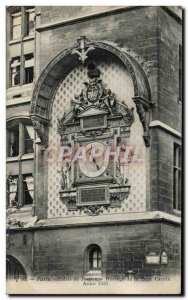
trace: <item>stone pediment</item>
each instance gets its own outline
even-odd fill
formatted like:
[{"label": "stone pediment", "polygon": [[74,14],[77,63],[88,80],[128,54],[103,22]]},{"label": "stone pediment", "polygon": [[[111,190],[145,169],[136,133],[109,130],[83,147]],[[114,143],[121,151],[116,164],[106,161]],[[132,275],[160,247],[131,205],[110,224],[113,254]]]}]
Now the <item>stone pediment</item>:
[{"label": "stone pediment", "polygon": [[108,114],[108,111],[103,109],[101,109],[97,108],[93,106],[91,107],[90,107],[79,114],[78,113],[77,118],[81,118],[91,116],[97,115]]}]

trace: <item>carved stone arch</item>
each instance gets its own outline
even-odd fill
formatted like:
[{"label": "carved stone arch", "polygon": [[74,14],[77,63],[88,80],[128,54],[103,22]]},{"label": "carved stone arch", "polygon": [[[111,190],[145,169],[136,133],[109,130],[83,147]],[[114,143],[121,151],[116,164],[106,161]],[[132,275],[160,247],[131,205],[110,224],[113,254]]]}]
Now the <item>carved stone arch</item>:
[{"label": "carved stone arch", "polygon": [[73,46],[60,52],[45,68],[36,82],[32,97],[30,114],[33,124],[41,139],[42,144],[47,144],[48,129],[47,129],[50,124],[53,101],[54,97],[59,86],[64,77],[74,68],[82,63],[84,63],[88,56],[91,60],[95,56],[107,52],[114,56],[124,64],[131,76],[134,88],[134,95],[133,100],[135,103],[138,114],[143,127],[144,135],[143,135],[146,146],[149,146],[149,136],[147,112],[151,105],[151,93],[149,83],[146,75],[143,69],[136,59],[124,50],[111,43],[98,41],[90,41],[85,37],[81,37]]},{"label": "carved stone arch", "polygon": [[29,120],[30,122],[30,117],[26,115],[19,115],[11,117],[6,120],[6,123],[9,123],[15,120],[20,120],[24,119],[25,120]]}]

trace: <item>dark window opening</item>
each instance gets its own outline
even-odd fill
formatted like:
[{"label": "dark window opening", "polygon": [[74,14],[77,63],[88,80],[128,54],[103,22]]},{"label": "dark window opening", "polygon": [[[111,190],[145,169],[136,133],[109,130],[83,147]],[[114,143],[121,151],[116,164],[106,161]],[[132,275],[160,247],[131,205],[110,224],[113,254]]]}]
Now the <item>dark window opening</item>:
[{"label": "dark window opening", "polygon": [[25,71],[25,78],[24,83],[27,84],[31,83],[33,82],[34,72],[34,66],[33,68],[34,62],[34,57],[33,53],[29,53],[24,56],[25,58],[25,67],[24,65]]},{"label": "dark window opening", "polygon": [[27,174],[29,175],[24,175],[23,180],[23,204],[25,205],[29,205],[33,203],[34,184],[33,178],[32,174]]},{"label": "dark window opening", "polygon": [[35,152],[34,151],[33,145],[34,135],[34,130],[32,126],[26,125],[24,129],[25,133],[24,131],[25,141],[25,152],[26,154],[31,153]]},{"label": "dark window opening", "polygon": [[27,67],[29,68],[25,68],[25,84],[28,84],[33,82],[33,71],[34,71],[33,67]]},{"label": "dark window opening", "polygon": [[92,270],[101,270],[101,251],[99,247],[96,246],[92,248],[91,249],[89,253],[89,269]]},{"label": "dark window opening", "polygon": [[24,246],[27,246],[27,236],[25,235],[23,235],[23,242]]},{"label": "dark window opening", "polygon": [[27,24],[26,29],[27,30],[26,33],[27,35],[31,35],[34,34],[34,25],[35,13],[34,8],[30,7],[31,8],[27,8],[26,11],[26,20]]},{"label": "dark window opening", "polygon": [[25,56],[25,60],[27,60],[25,61],[30,60],[34,58],[34,54],[32,53],[27,54]]},{"label": "dark window opening", "polygon": [[21,96],[21,94],[16,94],[18,95],[13,95],[13,99],[20,98]]},{"label": "dark window opening", "polygon": [[11,157],[18,156],[19,152],[19,125],[15,125],[13,129],[12,127],[9,131],[9,151],[8,155]]},{"label": "dark window opening", "polygon": [[28,124],[23,121],[16,121],[12,123],[11,123],[10,127],[6,128],[8,129],[7,136],[7,156],[10,157],[18,156],[20,154],[26,154],[33,153],[34,151],[34,136],[35,134],[33,126]]}]

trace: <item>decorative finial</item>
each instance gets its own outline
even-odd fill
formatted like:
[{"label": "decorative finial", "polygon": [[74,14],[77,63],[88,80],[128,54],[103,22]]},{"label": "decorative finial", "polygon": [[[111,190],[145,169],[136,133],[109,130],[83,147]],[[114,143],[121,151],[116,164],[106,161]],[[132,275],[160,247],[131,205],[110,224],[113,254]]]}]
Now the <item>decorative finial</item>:
[{"label": "decorative finial", "polygon": [[72,54],[78,54],[79,58],[79,61],[80,59],[83,64],[85,61],[88,57],[87,53],[88,54],[91,51],[95,49],[95,47],[93,46],[91,41],[84,36],[81,36],[78,40],[77,38],[77,42],[75,46],[75,49],[72,50]]}]

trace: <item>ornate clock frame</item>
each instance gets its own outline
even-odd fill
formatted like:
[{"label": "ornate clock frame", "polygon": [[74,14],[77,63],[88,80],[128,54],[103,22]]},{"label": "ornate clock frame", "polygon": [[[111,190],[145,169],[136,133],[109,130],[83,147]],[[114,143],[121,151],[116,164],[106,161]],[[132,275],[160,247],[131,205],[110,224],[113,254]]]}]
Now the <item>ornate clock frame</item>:
[{"label": "ornate clock frame", "polygon": [[[72,149],[85,148],[89,143],[97,142],[103,144],[106,148],[111,146],[115,149],[128,139],[130,135],[130,127],[134,121],[133,108],[129,109],[127,105],[123,102],[118,101],[110,89],[105,89],[100,78],[100,71],[92,63],[88,68],[88,82],[84,82],[84,87],[80,94],[72,101],[71,111],[65,112],[61,120],[58,120],[58,132],[61,137],[61,145],[71,147]],[[68,210],[76,210],[80,209],[90,215],[96,215],[106,208],[110,207],[112,208],[121,206],[121,201],[125,200],[128,196],[130,191],[130,186],[128,183],[128,178],[123,179],[122,174],[118,173],[118,162],[115,160],[109,161],[107,168],[98,176],[94,177],[88,176],[81,171],[78,163],[71,163],[69,167],[69,171],[62,171],[63,184],[61,185],[60,198],[66,205]],[[65,179],[69,184],[65,184]]]}]

